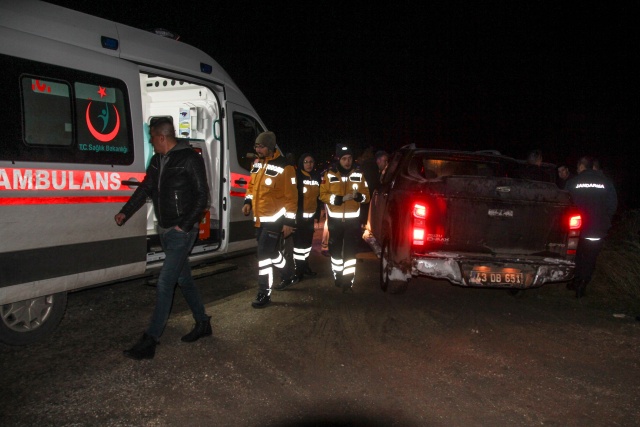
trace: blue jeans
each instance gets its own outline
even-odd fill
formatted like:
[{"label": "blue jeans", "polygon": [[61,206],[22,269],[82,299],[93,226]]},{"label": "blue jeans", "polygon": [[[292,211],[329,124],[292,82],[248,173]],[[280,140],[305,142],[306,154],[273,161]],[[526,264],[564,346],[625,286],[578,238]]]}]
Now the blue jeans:
[{"label": "blue jeans", "polygon": [[157,339],[161,336],[168,320],[171,310],[176,283],[178,284],[186,301],[189,306],[196,321],[204,321],[208,320],[201,297],[192,277],[189,263],[187,259],[198,234],[198,227],[194,227],[190,232],[179,231],[173,228],[159,236],[165,255],[165,259],[159,275],[156,290],[156,305],[150,323],[147,334]]}]

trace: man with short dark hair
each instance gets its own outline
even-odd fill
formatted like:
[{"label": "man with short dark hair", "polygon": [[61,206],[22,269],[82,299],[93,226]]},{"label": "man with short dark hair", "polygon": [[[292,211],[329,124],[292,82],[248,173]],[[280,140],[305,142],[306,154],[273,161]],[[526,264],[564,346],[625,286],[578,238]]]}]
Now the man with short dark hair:
[{"label": "man with short dark hair", "polygon": [[598,254],[602,248],[607,232],[611,226],[611,221],[617,208],[617,194],[612,182],[606,177],[593,169],[593,158],[585,156],[578,161],[577,168],[577,175],[567,182],[566,188],[570,193],[574,202],[580,211],[582,219],[582,226],[580,232],[580,237],[576,253],[574,281],[567,288],[576,290],[576,297],[580,298],[585,295],[585,291],[595,269]]},{"label": "man with short dark hair", "polygon": [[[375,187],[376,189],[385,172],[388,165],[389,160],[389,156],[387,152],[383,150],[379,150],[381,151],[376,152],[375,159],[376,157],[376,163],[378,167],[378,182]],[[370,188],[372,185],[370,182]]]},{"label": "man with short dark hair", "polygon": [[556,179],[556,182],[559,188],[564,189],[566,189],[566,184],[573,176],[570,172],[568,167],[564,165],[562,165],[557,168],[558,175]]},{"label": "man with short dark hair", "polygon": [[203,158],[193,150],[187,142],[176,140],[174,126],[171,118],[165,117],[152,121],[150,128],[150,140],[156,154],[152,157],[144,179],[114,219],[120,227],[145,204],[148,197],[152,199],[158,223],[158,232],[165,256],[164,262],[160,271],[156,287],[156,305],[148,328],[138,342],[130,349],[124,351],[124,356],[137,360],[154,358],[157,341],[162,334],[170,314],[176,283],[178,284],[191,310],[196,323],[192,331],[181,339],[185,342],[193,342],[202,337],[212,335],[210,317],[206,315],[204,306],[199,292],[192,277],[188,257],[199,231],[198,225],[208,207],[209,191]]},{"label": "man with short dark hair", "polygon": [[267,131],[257,135],[254,148],[260,161],[255,163],[251,171],[251,180],[247,190],[242,210],[244,215],[248,216],[253,209],[258,245],[257,252],[259,269],[258,276],[258,292],[256,298],[252,303],[252,308],[265,308],[271,301],[271,292],[273,285],[273,267],[281,269],[285,267],[286,260],[280,250],[281,238],[286,238],[294,231],[298,200],[298,191],[296,183],[296,172],[294,168],[276,147],[276,138],[274,133]]},{"label": "man with short dark hair", "polygon": [[523,168],[521,174],[523,178],[539,181],[544,181],[545,179],[544,173],[542,167],[542,159],[543,161],[542,153],[539,149],[535,149],[530,151],[527,156],[527,161]]}]

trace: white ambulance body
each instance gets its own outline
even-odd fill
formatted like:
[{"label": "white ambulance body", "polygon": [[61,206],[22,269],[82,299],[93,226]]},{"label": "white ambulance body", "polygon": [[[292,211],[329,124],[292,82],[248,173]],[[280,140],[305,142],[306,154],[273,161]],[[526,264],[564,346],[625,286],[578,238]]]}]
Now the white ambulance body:
[{"label": "white ambulance body", "polygon": [[122,227],[115,226],[114,217],[142,179],[153,150],[148,141],[148,127],[152,117],[171,116],[180,138],[185,138],[204,157],[211,191],[209,214],[200,228],[200,236],[190,258],[193,263],[212,261],[254,249],[256,243],[251,217],[242,216],[241,209],[248,182],[255,136],[266,128],[255,111],[223,69],[203,51],[172,39],[46,3],[29,0],[14,1],[0,0],[0,83],[2,87],[0,149],[0,340],[10,344],[25,344],[39,340],[53,331],[64,314],[67,292],[143,275],[161,267],[163,256],[155,228],[155,218],[150,201]]}]

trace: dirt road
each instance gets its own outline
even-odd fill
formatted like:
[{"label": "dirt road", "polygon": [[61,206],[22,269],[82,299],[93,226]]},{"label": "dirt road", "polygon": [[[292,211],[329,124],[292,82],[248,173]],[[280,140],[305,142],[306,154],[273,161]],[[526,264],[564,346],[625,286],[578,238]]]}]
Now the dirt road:
[{"label": "dirt road", "polygon": [[154,298],[154,288],[132,281],[71,294],[66,316],[52,340],[27,348],[0,347],[0,426],[299,426],[322,425],[376,426],[461,426],[478,425],[627,426],[640,424],[640,322],[577,301],[567,290],[543,288],[516,298],[501,290],[463,289],[444,282],[417,280],[404,296],[382,294],[377,285],[378,263],[371,258],[358,262],[355,292],[343,294],[331,284],[328,259],[313,251],[312,265],[321,274],[274,295],[272,305],[259,311],[249,305],[255,294],[256,267],[253,255],[233,260],[239,269],[199,279],[209,313],[213,316],[214,336],[189,345],[179,339],[193,324],[180,293],[154,360],[137,362],[124,358],[121,351],[135,342],[147,324]]}]

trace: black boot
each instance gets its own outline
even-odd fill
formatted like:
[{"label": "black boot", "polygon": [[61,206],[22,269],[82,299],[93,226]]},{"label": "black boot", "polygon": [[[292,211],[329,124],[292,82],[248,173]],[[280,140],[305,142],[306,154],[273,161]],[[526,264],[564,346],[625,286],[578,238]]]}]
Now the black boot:
[{"label": "black boot", "polygon": [[259,291],[256,298],[252,303],[252,307],[255,308],[263,308],[270,304],[271,303],[271,299],[269,295],[268,296],[266,292]]},{"label": "black boot", "polygon": [[130,349],[123,351],[124,356],[136,360],[150,359],[154,358],[157,341],[152,337],[146,333],[144,333],[141,339]]},{"label": "black boot", "polygon": [[574,280],[574,287],[577,299],[580,299],[585,296],[585,294],[587,283],[585,280]]},{"label": "black boot", "polygon": [[308,265],[309,264],[306,264],[303,273],[309,276],[316,276],[317,274],[317,272],[312,271]]},{"label": "black boot", "polygon": [[211,317],[209,315],[207,321],[197,321],[193,329],[187,334],[182,337],[180,341],[187,342],[193,342],[199,339],[199,338],[212,335],[212,329],[210,321]]}]

